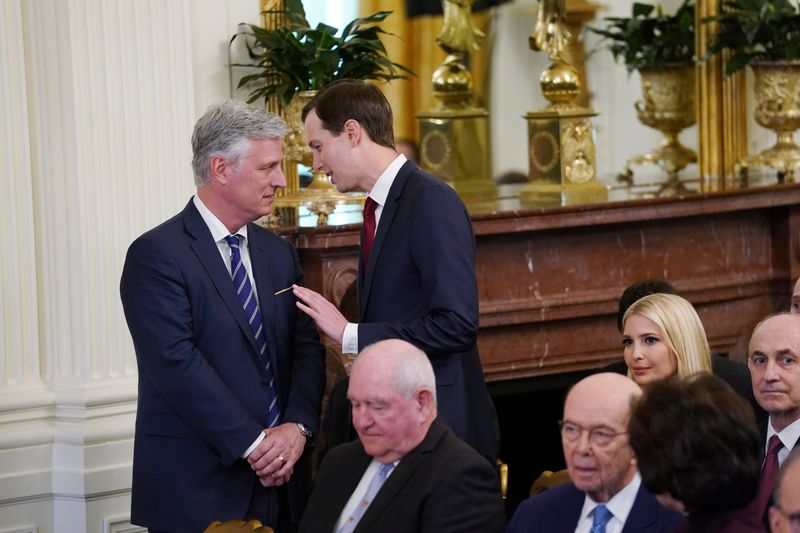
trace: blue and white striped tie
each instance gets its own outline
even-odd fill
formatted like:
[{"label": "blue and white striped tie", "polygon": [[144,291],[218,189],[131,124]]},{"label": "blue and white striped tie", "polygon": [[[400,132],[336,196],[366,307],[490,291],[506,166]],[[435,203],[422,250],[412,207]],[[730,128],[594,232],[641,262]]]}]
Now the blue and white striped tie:
[{"label": "blue and white striped tie", "polygon": [[277,394],[274,380],[274,376],[269,358],[266,354],[266,336],[259,307],[246,269],[241,259],[239,235],[228,235],[225,239],[231,250],[231,277],[242,304],[255,338],[257,348],[263,360],[266,360],[266,372],[268,383],[268,427],[273,427],[278,424],[280,412],[277,400]]}]

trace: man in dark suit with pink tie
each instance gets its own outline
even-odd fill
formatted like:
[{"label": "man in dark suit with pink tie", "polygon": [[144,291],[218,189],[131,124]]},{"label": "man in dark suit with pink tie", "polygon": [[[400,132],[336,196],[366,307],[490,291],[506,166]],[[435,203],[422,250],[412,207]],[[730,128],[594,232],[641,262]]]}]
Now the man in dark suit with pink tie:
[{"label": "man in dark suit with pink tie", "polygon": [[385,97],[377,87],[356,80],[340,80],[322,89],[303,111],[307,137],[314,156],[314,167],[327,173],[339,191],[368,190],[358,278],[359,322],[350,324],[335,306],[313,291],[301,287],[295,288],[299,307],[313,318],[322,331],[341,346],[343,353],[356,354],[365,347],[380,340],[395,338],[406,340],[424,351],[429,357],[435,371],[441,419],[462,439],[488,458],[495,458],[497,450],[496,423],[493,407],[485,385],[476,344],[478,329],[478,302],[475,272],[475,246],[470,218],[459,196],[444,182],[422,171],[395,150],[392,111]]}]

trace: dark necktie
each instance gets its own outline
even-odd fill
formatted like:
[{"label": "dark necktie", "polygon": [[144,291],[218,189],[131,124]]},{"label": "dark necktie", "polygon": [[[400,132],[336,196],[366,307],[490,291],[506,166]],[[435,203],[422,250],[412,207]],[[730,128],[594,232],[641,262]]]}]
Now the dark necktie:
[{"label": "dark necktie", "polygon": [[593,513],[593,522],[589,533],[606,533],[606,525],[613,515],[605,505],[601,504],[596,506]]},{"label": "dark necktie", "polygon": [[372,246],[375,238],[376,224],[375,211],[378,205],[379,204],[369,197],[365,200],[363,215],[364,241],[362,245],[362,256],[364,271],[369,263],[369,258]]},{"label": "dark necktie", "polygon": [[239,235],[224,237],[231,250],[231,276],[236,290],[242,303],[243,307],[256,341],[256,345],[262,360],[266,360],[266,373],[268,384],[268,427],[274,427],[278,422],[280,415],[279,407],[277,403],[277,394],[274,380],[274,376],[269,358],[266,354],[266,337],[261,315],[256,298],[245,267],[241,259]]},{"label": "dark necktie", "polygon": [[778,454],[783,447],[782,443],[777,435],[773,435],[769,440],[767,452],[762,469],[757,495],[755,501],[755,510],[757,518],[764,518],[771,494],[774,488],[779,465]]}]

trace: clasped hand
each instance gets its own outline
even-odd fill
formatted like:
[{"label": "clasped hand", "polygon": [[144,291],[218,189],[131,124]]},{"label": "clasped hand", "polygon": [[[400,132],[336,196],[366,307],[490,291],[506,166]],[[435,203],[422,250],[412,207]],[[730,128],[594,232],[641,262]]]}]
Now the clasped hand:
[{"label": "clasped hand", "polygon": [[264,430],[265,437],[246,459],[258,476],[262,485],[266,487],[271,486],[279,486],[289,481],[293,471],[293,467],[302,454],[305,444],[305,437],[301,434],[295,423],[285,423],[278,426]]}]

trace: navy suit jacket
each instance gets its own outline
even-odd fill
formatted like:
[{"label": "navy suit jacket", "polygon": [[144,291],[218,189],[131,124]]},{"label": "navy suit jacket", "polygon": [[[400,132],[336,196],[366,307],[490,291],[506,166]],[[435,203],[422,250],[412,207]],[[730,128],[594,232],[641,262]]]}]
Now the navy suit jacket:
[{"label": "navy suit jacket", "polygon": [[[121,298],[135,348],[139,377],[133,472],[131,522],[159,530],[200,532],[213,520],[243,518],[255,490],[264,490],[242,455],[267,425],[266,361],[257,352],[254,336],[216,243],[191,199],[184,211],[136,239],[129,248],[121,280]],[[248,226],[248,245],[267,341],[267,350],[274,372],[282,421],[299,421],[317,430],[324,383],[324,353],[312,320],[296,308],[291,292],[273,297],[273,292],[304,280],[297,254],[288,243],[253,223]],[[292,513],[299,517],[306,493],[298,467],[288,489]]]},{"label": "navy suit jacket", "polygon": [[478,331],[478,301],[475,271],[475,245],[470,218],[459,196],[442,181],[423,172],[412,163],[406,162],[399,171],[391,187],[381,215],[366,271],[360,261],[358,280],[359,323],[358,330],[359,350],[377,341],[392,338],[403,339],[417,346],[428,355],[435,372],[439,415],[459,437],[493,460],[498,449],[496,417],[484,380],[476,343]]},{"label": "navy suit jacket", "polygon": [[[568,483],[547,490],[521,503],[506,529],[506,533],[573,533],[577,525],[584,502],[585,494],[576,488],[573,483]],[[684,516],[662,506],[641,484],[632,508],[621,533],[671,533],[682,520]]]},{"label": "navy suit jacket", "polygon": [[[423,441],[403,458],[383,485],[357,525],[354,533],[500,533],[504,524],[504,512],[497,475],[492,465],[459,439],[437,419],[431,426]],[[317,475],[308,505],[300,525],[299,533],[330,533],[372,459],[364,450],[360,440],[334,447],[326,456]]]}]

